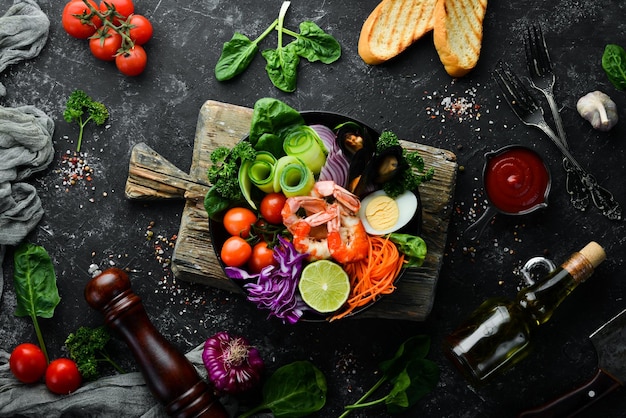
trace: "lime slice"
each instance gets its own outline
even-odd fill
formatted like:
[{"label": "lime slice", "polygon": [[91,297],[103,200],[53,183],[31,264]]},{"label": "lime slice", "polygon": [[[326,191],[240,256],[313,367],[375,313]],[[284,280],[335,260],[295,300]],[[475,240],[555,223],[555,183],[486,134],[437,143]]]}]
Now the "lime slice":
[{"label": "lime slice", "polygon": [[304,268],[298,285],[300,293],[304,302],[313,309],[321,313],[328,313],[333,312],[341,308],[348,298],[350,291],[350,282],[347,274],[340,265],[328,260],[319,260],[310,263]]}]

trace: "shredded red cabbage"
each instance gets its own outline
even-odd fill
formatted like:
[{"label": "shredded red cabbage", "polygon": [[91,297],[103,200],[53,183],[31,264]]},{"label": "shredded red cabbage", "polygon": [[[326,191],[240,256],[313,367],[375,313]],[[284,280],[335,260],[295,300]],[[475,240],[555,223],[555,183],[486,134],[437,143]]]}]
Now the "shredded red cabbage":
[{"label": "shredded red cabbage", "polygon": [[347,185],[349,169],[349,162],[336,142],[336,135],[331,129],[324,125],[310,125],[311,128],[316,131],[322,140],[328,151],[327,159],[320,173],[319,178],[320,181],[331,180],[342,187],[346,187]]},{"label": "shredded red cabbage", "polygon": [[257,281],[247,283],[243,286],[248,292],[248,299],[257,305],[259,309],[270,310],[269,317],[274,316],[285,322],[293,324],[297,322],[306,310],[311,310],[302,300],[297,290],[297,284],[303,269],[303,264],[309,254],[299,254],[292,243],[279,235],[278,239],[280,244],[274,247],[274,259],[278,262],[277,266],[270,265],[261,270],[259,274],[251,274],[241,268],[225,267],[226,276],[233,279],[252,280]]}]

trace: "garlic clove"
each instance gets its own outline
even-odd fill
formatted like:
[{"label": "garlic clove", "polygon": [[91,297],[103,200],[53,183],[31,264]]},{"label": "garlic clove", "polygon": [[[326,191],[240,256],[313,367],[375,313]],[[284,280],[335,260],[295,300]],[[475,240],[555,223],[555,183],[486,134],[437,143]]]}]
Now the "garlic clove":
[{"label": "garlic clove", "polygon": [[593,91],[580,98],[577,103],[577,109],[580,115],[585,119],[589,121],[594,129],[602,131],[608,131],[615,126],[618,121],[617,105],[612,101],[608,95],[600,91]]}]

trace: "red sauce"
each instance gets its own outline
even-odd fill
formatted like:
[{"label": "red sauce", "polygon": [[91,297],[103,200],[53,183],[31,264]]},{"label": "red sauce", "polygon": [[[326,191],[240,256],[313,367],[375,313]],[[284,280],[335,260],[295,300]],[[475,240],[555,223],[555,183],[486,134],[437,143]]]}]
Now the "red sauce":
[{"label": "red sauce", "polygon": [[546,201],[545,195],[549,182],[549,174],[541,158],[533,151],[523,148],[511,148],[495,155],[488,160],[484,180],[487,194],[492,204],[498,209],[503,212],[514,214],[526,211]]}]

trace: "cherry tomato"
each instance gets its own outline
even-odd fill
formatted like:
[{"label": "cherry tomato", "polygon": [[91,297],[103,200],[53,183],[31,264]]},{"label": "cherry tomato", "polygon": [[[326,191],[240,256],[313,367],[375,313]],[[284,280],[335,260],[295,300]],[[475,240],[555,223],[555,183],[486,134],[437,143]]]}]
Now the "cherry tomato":
[{"label": "cherry tomato", "polygon": [[265,195],[261,202],[260,206],[260,210],[261,214],[269,223],[274,224],[281,224],[283,221],[281,213],[286,201],[286,197],[281,193],[270,193]]},{"label": "cherry tomato", "polygon": [[147,55],[143,47],[139,45],[135,45],[132,49],[116,56],[115,60],[116,66],[121,73],[128,76],[137,76],[143,72],[147,64]]},{"label": "cherry tomato", "polygon": [[24,343],[19,345],[12,351],[9,362],[11,372],[19,381],[26,383],[32,383],[41,379],[45,374],[47,366],[47,361],[43,352],[38,346],[30,343]]},{"label": "cherry tomato", "polygon": [[234,267],[241,267],[250,259],[252,252],[252,248],[249,243],[239,236],[230,236],[224,243],[221,250],[221,259],[227,266]]},{"label": "cherry tomato", "polygon": [[121,21],[125,21],[130,15],[134,13],[134,4],[132,0],[105,0],[100,3],[99,8],[101,12],[107,12],[110,8],[114,8],[116,13],[113,18],[113,25],[119,25]]},{"label": "cherry tomato", "polygon": [[255,213],[249,209],[240,207],[236,207],[228,210],[225,214],[223,219],[224,227],[226,228],[227,232],[234,236],[240,236],[248,239],[251,227],[258,219]]},{"label": "cherry tomato", "polygon": [[76,364],[73,360],[66,358],[61,358],[51,361],[45,373],[45,379],[46,385],[51,392],[58,394],[68,394],[75,391],[80,387],[82,380],[80,373]]},{"label": "cherry tomato", "polygon": [[150,21],[145,17],[141,15],[134,14],[130,16],[129,22],[131,26],[129,33],[130,38],[134,41],[136,45],[142,45],[148,42],[151,38],[153,34],[153,27]]},{"label": "cherry tomato", "polygon": [[115,61],[116,55],[122,44],[122,38],[113,28],[108,28],[105,33],[98,32],[99,36],[93,37],[89,39],[89,46],[92,53],[98,59],[106,61]]},{"label": "cherry tomato", "polygon": [[273,256],[274,252],[273,249],[269,248],[267,242],[261,241],[253,247],[251,256],[248,262],[248,265],[251,273],[258,273],[265,267],[272,265],[277,265],[277,263]]},{"label": "cherry tomato", "polygon": [[[74,15],[86,15],[90,13],[90,9],[83,1],[71,0],[64,8],[62,15],[62,26],[68,34],[76,38],[82,39],[86,39],[93,35],[98,28],[102,26],[102,22],[100,18],[95,15],[90,18],[89,22],[83,22],[80,17]],[[98,11],[98,5],[92,0],[87,1]]]}]

